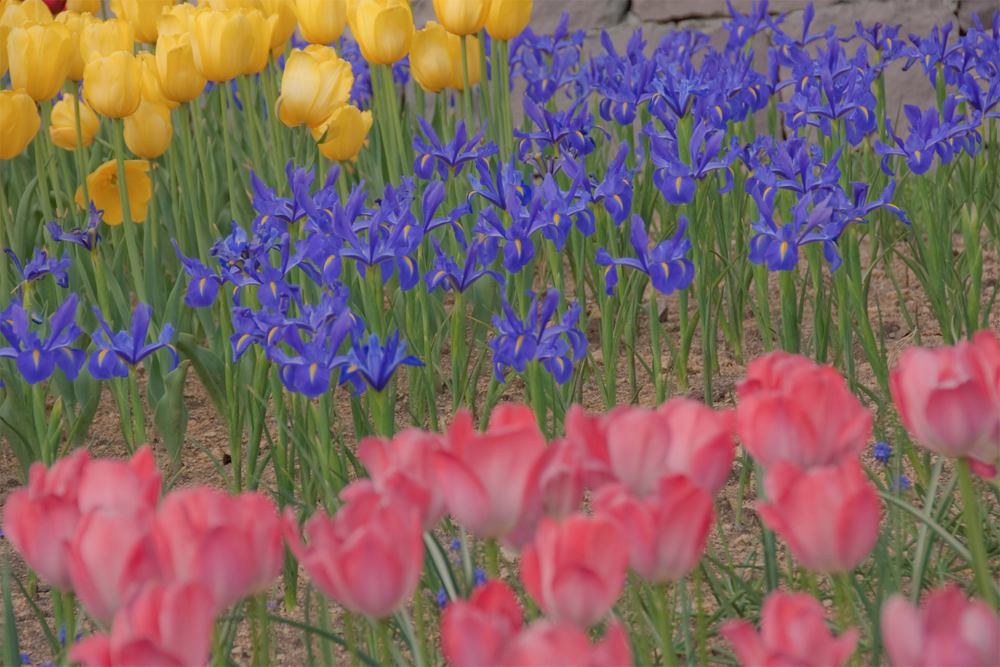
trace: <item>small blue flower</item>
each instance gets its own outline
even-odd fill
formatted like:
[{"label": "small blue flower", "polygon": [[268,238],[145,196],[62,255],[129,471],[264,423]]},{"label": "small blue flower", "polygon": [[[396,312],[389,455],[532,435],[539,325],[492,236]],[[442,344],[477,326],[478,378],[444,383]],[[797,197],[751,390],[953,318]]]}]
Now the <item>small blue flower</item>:
[{"label": "small blue flower", "polygon": [[436,603],[440,609],[444,609],[448,603],[448,597],[444,588],[443,587],[438,590],[436,597]]},{"label": "small blue flower", "polygon": [[488,580],[485,573],[481,568],[476,568],[474,572],[474,585],[477,586],[483,585]]},{"label": "small blue flower", "polygon": [[388,337],[383,345],[378,335],[372,334],[367,341],[360,343],[352,340],[352,348],[347,356],[348,364],[342,368],[340,383],[351,382],[355,394],[362,393],[366,384],[377,392],[383,391],[388,384],[398,367],[402,365],[423,366],[423,362],[411,355],[406,355],[406,342],[400,340],[399,331]]},{"label": "small blue flower", "polygon": [[911,487],[911,483],[908,477],[904,475],[900,475],[894,483],[894,489],[898,491],[907,491]]},{"label": "small blue flower", "polygon": [[888,463],[893,453],[893,449],[891,445],[883,440],[875,443],[873,450],[873,454],[876,460],[881,463],[884,464]]},{"label": "small blue flower", "polygon": [[103,211],[97,210],[92,201],[89,208],[89,214],[86,226],[82,228],[76,227],[69,231],[63,231],[58,223],[54,221],[50,221],[47,226],[50,235],[54,241],[64,241],[78,245],[92,252],[101,238],[98,232],[98,226],[103,217]]},{"label": "small blue flower", "polygon": [[130,330],[113,332],[99,309],[95,305],[94,312],[101,326],[93,333],[92,339],[98,348],[91,355],[88,368],[92,376],[98,379],[109,379],[113,377],[128,377],[129,368],[138,365],[144,359],[161,349],[167,350],[172,358],[171,370],[177,366],[179,360],[177,352],[170,343],[174,333],[173,327],[169,324],[165,324],[156,343],[146,344],[152,312],[152,308],[148,304],[140,303],[133,312]]},{"label": "small blue flower", "polygon": [[461,540],[458,538],[453,538],[450,544],[451,551],[459,552],[461,549]]}]

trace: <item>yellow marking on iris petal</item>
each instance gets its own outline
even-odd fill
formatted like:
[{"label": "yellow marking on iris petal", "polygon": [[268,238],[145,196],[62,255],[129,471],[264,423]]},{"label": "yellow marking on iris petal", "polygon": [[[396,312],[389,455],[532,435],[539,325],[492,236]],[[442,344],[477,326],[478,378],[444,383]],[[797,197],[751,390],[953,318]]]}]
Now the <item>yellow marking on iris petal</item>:
[{"label": "yellow marking on iris petal", "polygon": [[715,110],[717,113],[720,119],[723,117],[723,110],[721,106],[719,105],[715,105]]},{"label": "yellow marking on iris petal", "polygon": [[891,49],[893,44],[893,40],[891,37],[887,37],[886,40],[886,46],[890,49]]},{"label": "yellow marking on iris petal", "polygon": [[623,102],[622,105],[622,114],[627,114],[628,110],[629,107],[628,102]]},{"label": "yellow marking on iris petal", "polygon": [[425,154],[421,159],[421,168],[426,167],[426,163],[431,156],[429,155],[431,154]]},{"label": "yellow marking on iris petal", "polygon": [[310,382],[314,382],[318,364],[313,363],[309,365],[309,376]]},{"label": "yellow marking on iris petal", "polygon": [[525,336],[523,335],[519,335],[516,340],[515,347],[515,354],[519,354],[519,352],[523,344]]},{"label": "yellow marking on iris petal", "polygon": [[619,206],[623,208],[623,202],[621,196],[618,194],[614,194],[613,197],[614,200],[618,205]]},{"label": "yellow marking on iris petal", "polygon": [[265,224],[269,218],[269,216],[267,215],[263,215],[261,219],[261,224]]},{"label": "yellow marking on iris petal", "polygon": [[37,368],[39,364],[40,355],[40,351],[36,349],[32,351],[32,357],[34,366]]},{"label": "yellow marking on iris petal", "polygon": [[325,261],[323,267],[323,268],[324,273],[331,263],[335,260],[336,256],[334,255],[330,255]]},{"label": "yellow marking on iris petal", "polygon": [[271,344],[274,336],[279,330],[278,326],[274,326],[268,331],[267,338],[267,344]]},{"label": "yellow marking on iris petal", "polygon": [[583,140],[584,142],[585,138],[583,134],[582,131],[578,130],[577,129],[576,133],[578,137],[582,142]]},{"label": "yellow marking on iris petal", "polygon": [[104,361],[108,353],[108,349],[102,349],[98,354],[98,366],[104,365]]},{"label": "yellow marking on iris petal", "polygon": [[347,369],[347,373],[349,374],[354,373],[358,370],[355,364],[350,364]]},{"label": "yellow marking on iris petal", "polygon": [[203,278],[199,279],[198,286],[199,293],[202,294],[204,293],[204,290],[207,279],[203,277]]},{"label": "yellow marking on iris petal", "polygon": [[788,250],[789,243],[786,241],[782,241],[779,248],[779,255],[781,260],[784,260]]},{"label": "yellow marking on iris petal", "polygon": [[560,213],[556,212],[553,217],[553,221],[557,226],[560,222],[561,218]]},{"label": "yellow marking on iris petal", "polygon": [[269,286],[271,290],[273,298],[277,298],[277,294],[276,283],[275,281],[270,281]]},{"label": "yellow marking on iris petal", "polygon": [[436,282],[440,280],[445,274],[445,272],[440,270],[435,273],[435,274],[432,280],[432,282]]},{"label": "yellow marking on iris petal", "polygon": [[408,235],[410,231],[411,227],[411,225],[407,224],[408,225],[404,225],[403,232],[404,241],[408,239]]},{"label": "yellow marking on iris petal", "polygon": [[678,194],[680,194],[682,185],[682,177],[678,176],[675,181],[675,187],[677,191]]},{"label": "yellow marking on iris petal", "polygon": [[249,334],[245,334],[241,335],[237,342],[237,349],[240,349],[248,338],[250,337]]},{"label": "yellow marking on iris petal", "polygon": [[769,195],[773,189],[773,187],[771,186],[767,186],[764,191],[762,196],[766,199]]},{"label": "yellow marking on iris petal", "polygon": [[810,78],[810,76],[809,75],[805,75],[800,82],[800,88],[805,87]]},{"label": "yellow marking on iris petal", "polygon": [[798,119],[804,115],[806,113],[802,111],[798,111],[793,117],[793,122],[797,121]]},{"label": "yellow marking on iris petal", "polygon": [[665,262],[661,262],[661,268],[663,272],[665,279],[669,279],[670,269],[668,262],[664,261]]},{"label": "yellow marking on iris petal", "polygon": [[522,251],[522,243],[520,239],[514,239],[514,244],[518,255],[520,255]]}]

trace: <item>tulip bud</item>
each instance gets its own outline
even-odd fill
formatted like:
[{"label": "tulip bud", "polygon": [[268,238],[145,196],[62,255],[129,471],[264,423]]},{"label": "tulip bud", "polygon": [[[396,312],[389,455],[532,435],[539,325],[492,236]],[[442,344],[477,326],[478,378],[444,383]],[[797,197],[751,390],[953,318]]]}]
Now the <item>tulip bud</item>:
[{"label": "tulip bud", "polygon": [[82,13],[89,13],[96,16],[100,12],[101,6],[101,0],[67,0],[65,8],[68,11]]},{"label": "tulip bud", "polygon": [[270,48],[274,49],[281,48],[291,37],[295,30],[297,23],[292,0],[261,0],[262,10],[267,18],[276,17],[272,30]]},{"label": "tulip bud", "polygon": [[172,109],[178,106],[177,102],[164,95],[154,53],[148,52],[142,52],[136,56],[140,63],[141,71],[141,93],[143,99]]},{"label": "tulip bud", "polygon": [[193,25],[194,17],[199,11],[197,6],[187,3],[173,5],[159,16],[157,23],[158,38],[167,35],[173,35],[184,34],[189,33]]},{"label": "tulip bud", "polygon": [[21,27],[27,23],[45,24],[53,21],[53,16],[47,5],[41,0],[27,0],[21,3],[8,2],[0,15],[0,24],[9,28]]},{"label": "tulip bud", "polygon": [[[121,225],[124,219],[118,188],[118,174],[116,160],[109,160],[98,167],[87,176],[88,193],[96,209],[104,211],[103,222],[110,225]],[[125,160],[124,165],[126,186],[128,193],[131,217],[134,223],[143,222],[147,215],[149,203],[152,197],[152,182],[148,175],[149,163],[144,160]],[[82,187],[76,190],[75,200],[78,206],[86,208]]]},{"label": "tulip bud", "polygon": [[158,35],[158,20],[161,15],[174,4],[172,0],[121,0],[121,12],[120,16],[125,19],[132,25],[137,40],[144,43],[154,43]]},{"label": "tulip bud", "polygon": [[533,0],[491,0],[490,8],[485,27],[491,38],[504,41],[511,40],[522,32],[527,26],[531,17],[533,6]]},{"label": "tulip bud", "polygon": [[311,44],[303,50],[293,50],[287,59],[281,83],[281,94],[277,101],[279,118],[286,126],[293,127],[304,124],[314,128],[327,120],[336,109],[347,103],[354,79],[350,64],[339,57],[333,48]]},{"label": "tulip bud", "polygon": [[143,99],[135,113],[125,118],[124,123],[124,139],[129,150],[138,157],[149,159],[154,159],[160,156],[169,148],[172,138],[173,130],[171,120],[170,110],[166,105]]},{"label": "tulip bud", "polygon": [[[66,150],[74,150],[78,148],[78,143],[76,119],[76,105],[72,97],[66,96],[52,106],[49,131],[52,142],[57,146]],[[92,142],[99,129],[100,123],[99,118],[90,107],[81,101],[79,105],[80,121],[80,138],[83,146],[89,146]]]},{"label": "tulip bud", "polygon": [[36,101],[46,101],[55,96],[65,80],[71,56],[72,38],[70,30],[64,24],[51,22],[46,24],[26,24],[12,29],[8,37],[7,46],[11,83],[13,90],[21,88]]},{"label": "tulip bud", "polygon": [[241,74],[252,75],[259,73],[266,67],[270,53],[271,36],[278,17],[274,15],[267,18],[261,10],[243,10],[247,16],[253,35],[252,48],[248,55],[247,63]]},{"label": "tulip bud", "polygon": [[460,39],[447,31],[439,24],[433,21],[428,21],[424,28],[415,32],[410,51],[410,64],[413,77],[421,87],[430,92],[438,92],[447,87],[452,85],[456,77],[454,70],[458,69],[458,80],[462,79],[460,56]]},{"label": "tulip bud", "polygon": [[4,128],[0,135],[0,160],[8,160],[20,154],[32,140],[40,126],[40,118],[33,99],[21,90],[5,90],[0,92],[0,127]]},{"label": "tulip bud", "polygon": [[490,10],[491,0],[433,0],[433,6],[438,20],[445,29],[456,35],[465,36],[477,33],[484,25]]},{"label": "tulip bud", "polygon": [[299,29],[303,38],[310,43],[327,44],[336,41],[343,32],[346,20],[347,9],[345,0],[294,0],[294,8],[299,24]]},{"label": "tulip bud", "polygon": [[138,108],[141,98],[141,82],[142,70],[138,59],[128,52],[118,51],[88,62],[84,72],[83,87],[84,97],[97,113],[112,118],[123,118],[132,114]]},{"label": "tulip bud", "polygon": [[355,159],[364,145],[372,124],[372,115],[370,111],[361,111],[356,107],[349,105],[344,105],[337,109],[326,122],[312,131],[313,137],[318,141],[323,141],[318,146],[321,153],[329,160],[344,161]]},{"label": "tulip bud", "polygon": [[157,42],[155,58],[159,78],[160,88],[165,98],[181,103],[193,100],[201,93],[206,84],[206,80],[195,67],[190,34],[169,34],[165,35],[161,33]]},{"label": "tulip bud", "polygon": [[80,46],[80,40],[82,32],[85,26],[96,21],[92,15],[85,13],[79,13],[68,11],[63,11],[56,17],[56,21],[64,25],[70,30],[71,40],[71,46],[68,67],[67,78],[76,81],[82,80],[85,63]]},{"label": "tulip bud", "polygon": [[[469,85],[474,86],[479,83],[481,76],[479,60],[479,43],[477,37],[471,36],[466,38],[466,50]],[[454,78],[450,85],[451,88],[460,91],[464,89],[464,76],[461,58],[461,40],[456,37],[454,44]]]},{"label": "tulip bud", "polygon": [[191,32],[191,40],[195,67],[206,79],[216,82],[230,81],[248,69],[250,59],[254,52],[254,41],[256,37],[249,12],[238,10],[221,11],[211,10],[201,10],[194,15]]},{"label": "tulip bud", "polygon": [[357,0],[348,13],[348,23],[365,59],[371,64],[391,64],[405,57],[409,51],[414,31],[412,12],[407,0]]},{"label": "tulip bud", "polygon": [[122,19],[112,19],[104,21],[96,21],[83,27],[80,38],[80,46],[84,62],[88,63],[100,57],[109,55],[117,51],[124,51],[131,54],[134,46],[134,31],[130,23]]}]

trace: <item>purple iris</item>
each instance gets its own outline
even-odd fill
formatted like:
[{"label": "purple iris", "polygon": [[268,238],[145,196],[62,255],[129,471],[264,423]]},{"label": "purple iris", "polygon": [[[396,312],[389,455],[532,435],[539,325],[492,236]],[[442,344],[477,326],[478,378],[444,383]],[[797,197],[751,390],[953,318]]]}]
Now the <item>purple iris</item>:
[{"label": "purple iris", "polygon": [[541,151],[547,147],[557,152],[567,150],[576,155],[589,155],[597,146],[591,135],[591,131],[598,130],[607,133],[601,128],[594,125],[593,117],[587,107],[585,98],[579,100],[566,110],[558,111],[551,111],[534,103],[530,98],[524,98],[524,112],[537,130],[525,132],[516,129],[513,135],[521,140],[518,151],[521,160],[527,155],[534,143]]},{"label": "purple iris", "polygon": [[109,379],[113,377],[128,377],[129,368],[138,365],[143,360],[159,350],[164,349],[168,351],[172,358],[171,370],[177,366],[179,359],[176,351],[170,343],[174,333],[173,327],[169,324],[164,325],[156,342],[147,344],[152,308],[146,304],[140,302],[133,311],[130,330],[113,332],[98,308],[94,306],[94,312],[101,326],[93,333],[92,338],[97,348],[90,356],[88,368],[92,376],[98,379]]},{"label": "purple iris", "polygon": [[[294,198],[286,198],[278,196],[275,192],[260,180],[255,173],[251,170],[251,181],[253,194],[252,204],[258,215],[260,224],[273,224],[279,222],[286,224],[291,224],[303,216],[305,212]],[[339,167],[335,166],[328,175],[327,184],[334,184],[339,173]],[[286,173],[290,183],[293,179],[294,165],[289,161],[286,165]]]},{"label": "purple iris", "polygon": [[49,378],[58,366],[70,381],[75,379],[86,358],[85,352],[81,349],[70,347],[83,333],[74,321],[79,298],[74,294],[70,294],[49,319],[49,335],[44,339],[30,329],[28,314],[19,302],[12,303],[0,315],[0,332],[10,345],[0,349],[0,357],[14,359],[17,369],[28,384],[35,384]]},{"label": "purple iris", "polygon": [[782,225],[776,224],[774,212],[774,190],[753,191],[760,215],[757,222],[751,226],[756,233],[750,240],[749,260],[756,264],[765,264],[770,271],[791,271],[798,262],[799,246],[810,243],[822,243],[825,257],[830,262],[832,270],[837,270],[841,260],[836,244],[844,224],[838,221],[831,203],[832,195],[827,195],[820,200],[818,193],[811,193],[801,198],[791,211],[791,220]]},{"label": "purple iris", "polygon": [[[280,366],[279,375],[283,384],[289,389],[313,398],[329,391],[331,374],[334,370],[348,363],[348,357],[340,352],[343,343],[354,326],[355,321],[350,310],[342,308],[339,313],[319,328],[309,337],[308,332],[293,326],[277,326],[269,329],[264,344],[269,358]],[[239,346],[238,342],[234,340],[234,346]]]},{"label": "purple iris", "polygon": [[730,166],[737,156],[736,151],[728,151],[726,155],[720,157],[725,132],[713,128],[702,120],[694,128],[688,143],[691,165],[680,159],[678,143],[673,131],[669,130],[665,133],[658,133],[647,124],[645,131],[650,138],[651,154],[656,170],[653,175],[654,182],[667,201],[673,204],[686,204],[693,201],[698,180],[702,180],[714,171],[723,171],[724,183],[718,192],[725,193],[731,189],[733,180]]},{"label": "purple iris", "polygon": [[428,293],[440,287],[444,290],[456,290],[461,294],[479,280],[487,276],[493,278],[501,286],[506,283],[503,275],[487,268],[496,257],[496,246],[480,238],[475,239],[468,248],[460,238],[459,240],[465,253],[465,260],[462,266],[443,252],[437,239],[432,239],[436,254],[431,270],[424,275]]},{"label": "purple iris", "polygon": [[586,353],[586,339],[577,326],[581,310],[578,304],[572,304],[566,311],[560,321],[555,318],[561,294],[556,289],[549,289],[540,304],[537,295],[533,294],[527,318],[522,320],[504,298],[503,304],[504,316],[494,315],[493,323],[499,334],[488,343],[493,352],[495,376],[498,381],[504,382],[503,369],[509,366],[522,373],[530,361],[539,361],[560,385],[571,377],[575,363]]},{"label": "purple iris", "polygon": [[726,0],[727,7],[731,16],[732,20],[722,25],[729,33],[729,38],[726,46],[728,50],[733,51],[741,49],[757,34],[768,29],[776,30],[783,19],[783,14],[773,19],[768,13],[768,0],[752,0],[750,11],[745,15],[741,14],[734,9],[731,0]]},{"label": "purple iris", "polygon": [[172,240],[173,246],[184,271],[190,278],[185,294],[185,305],[194,308],[207,307],[214,303],[223,280],[221,276],[194,258],[184,256],[180,250],[176,240]]},{"label": "purple iris", "polygon": [[38,280],[48,275],[52,275],[58,285],[63,288],[68,287],[69,277],[67,270],[72,263],[67,253],[60,260],[49,256],[47,250],[43,248],[36,248],[30,260],[23,264],[16,254],[12,249],[8,248],[3,251],[10,257],[23,283],[30,283]]},{"label": "purple iris", "polygon": [[47,226],[50,235],[54,241],[63,241],[78,245],[92,252],[101,238],[98,232],[98,226],[103,217],[103,211],[97,210],[92,201],[89,206],[89,213],[86,227],[77,227],[65,232],[56,221],[50,221]]},{"label": "purple iris", "polygon": [[608,166],[603,179],[594,189],[594,198],[602,202],[606,210],[616,225],[620,225],[631,214],[633,192],[632,181],[635,169],[629,169],[625,163],[631,147],[626,143],[622,143],[615,157]]},{"label": "purple iris", "polygon": [[430,180],[436,171],[440,178],[446,180],[453,175],[459,175],[466,163],[491,156],[498,152],[497,145],[491,142],[482,145],[482,140],[486,127],[481,128],[472,138],[468,138],[464,121],[459,121],[453,140],[443,143],[433,128],[423,117],[417,117],[422,135],[414,135],[413,146],[417,156],[414,163],[414,172],[420,179]]},{"label": "purple iris", "polygon": [[670,294],[678,290],[686,289],[694,279],[694,266],[687,256],[691,246],[690,241],[685,238],[687,220],[685,216],[680,216],[678,228],[674,236],[658,243],[651,248],[642,218],[633,214],[631,222],[630,241],[636,254],[634,258],[630,257],[614,258],[603,248],[598,249],[596,260],[597,264],[605,267],[605,288],[608,295],[613,294],[618,281],[617,266],[625,266],[638,270],[648,275],[654,288],[664,294]]},{"label": "purple iris", "polygon": [[883,156],[882,168],[885,173],[894,175],[889,163],[890,155],[904,156],[911,171],[916,174],[924,174],[931,168],[936,154],[943,163],[948,163],[955,154],[964,150],[971,154],[978,152],[983,140],[975,125],[967,121],[964,115],[956,115],[957,101],[953,96],[947,96],[940,115],[934,107],[922,112],[917,106],[907,105],[903,109],[909,122],[909,134],[904,141],[893,131],[891,123],[887,121],[887,130],[895,143],[895,147],[876,141],[874,145],[877,153]]},{"label": "purple iris", "polygon": [[406,355],[406,342],[400,340],[399,331],[388,337],[383,345],[378,335],[373,334],[365,341],[360,343],[356,340],[352,340],[352,350],[347,354],[348,364],[341,369],[341,383],[350,382],[353,386],[355,395],[363,392],[366,384],[377,392],[383,391],[400,365],[423,366],[423,362],[411,355]]}]

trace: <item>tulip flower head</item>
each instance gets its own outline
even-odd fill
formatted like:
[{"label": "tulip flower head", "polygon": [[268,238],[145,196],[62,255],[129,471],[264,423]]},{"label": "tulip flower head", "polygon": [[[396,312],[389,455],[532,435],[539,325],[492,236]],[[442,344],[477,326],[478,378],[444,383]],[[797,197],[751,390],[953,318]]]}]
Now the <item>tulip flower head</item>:
[{"label": "tulip flower head", "polygon": [[[87,176],[88,191],[93,205],[104,212],[103,222],[110,225],[121,225],[124,219],[118,187],[118,173],[116,161],[111,160],[104,163]],[[148,175],[149,163],[144,160],[125,160],[126,187],[128,191],[131,216],[133,222],[139,223],[145,220],[149,203],[152,197],[152,183]],[[76,191],[75,202],[82,208],[88,205],[84,200],[82,186]]]},{"label": "tulip flower head", "polygon": [[156,44],[155,57],[160,89],[164,97],[178,103],[189,102],[200,95],[207,82],[195,66],[191,37],[189,33],[175,34],[163,34],[162,30]]},{"label": "tulip flower head", "polygon": [[313,44],[329,44],[338,40],[343,32],[347,19],[347,0],[292,0],[302,38]]},{"label": "tulip flower head", "polygon": [[318,127],[328,121],[338,108],[347,103],[354,80],[350,64],[339,57],[334,49],[326,46],[311,45],[303,49],[293,50],[287,59],[282,77],[281,92],[277,102],[279,119],[287,126],[292,127],[304,124],[312,128]]},{"label": "tulip flower head", "polygon": [[143,99],[134,113],[126,118],[124,122],[124,137],[126,145],[131,152],[139,157],[147,159],[154,159],[160,156],[169,148],[173,135],[170,109],[165,105]]},{"label": "tulip flower head", "polygon": [[489,11],[485,23],[485,27],[491,38],[506,41],[513,39],[525,29],[530,21],[533,7],[533,0],[489,0]]},{"label": "tulip flower head", "polygon": [[[65,96],[52,106],[49,131],[53,144],[65,150],[75,150],[83,146],[89,146],[100,128],[100,119],[84,101],[80,100],[78,105],[71,96]],[[80,133],[78,138],[77,129],[77,107],[79,111],[79,121]]]},{"label": "tulip flower head", "polygon": [[356,159],[364,146],[373,123],[372,111],[363,111],[352,105],[345,104],[339,107],[317,127],[312,130],[313,137],[317,140],[320,153],[329,160],[340,161],[348,161]]},{"label": "tulip flower head", "polygon": [[22,153],[32,140],[40,127],[41,121],[34,99],[22,90],[8,91],[0,91],[0,127],[5,128],[0,135],[0,160],[9,160]]},{"label": "tulip flower head", "polygon": [[97,57],[89,61],[84,71],[83,86],[84,97],[96,113],[111,118],[124,118],[135,113],[141,100],[142,82],[142,69],[139,60],[127,51],[116,51],[107,56]]},{"label": "tulip flower head", "polygon": [[135,40],[133,27],[128,21],[119,18],[102,21],[94,21],[86,23],[80,32],[80,49],[85,63],[89,63],[98,58],[110,55],[118,51],[123,51],[132,55]]},{"label": "tulip flower head", "polygon": [[349,6],[348,20],[352,33],[357,41],[365,60],[372,64],[392,64],[406,56],[409,52],[414,31],[412,12],[408,0],[358,0]]},{"label": "tulip flower head", "polygon": [[72,32],[65,25],[51,21],[46,24],[28,23],[12,29],[7,37],[7,52],[9,72],[12,87],[15,91],[21,89],[37,102],[47,101],[56,95],[66,78],[71,63],[72,50],[74,43]]}]

